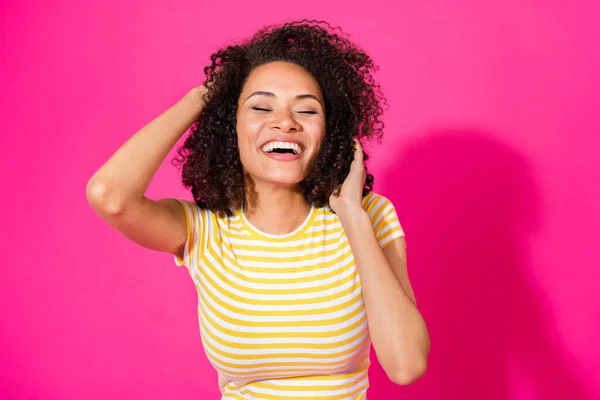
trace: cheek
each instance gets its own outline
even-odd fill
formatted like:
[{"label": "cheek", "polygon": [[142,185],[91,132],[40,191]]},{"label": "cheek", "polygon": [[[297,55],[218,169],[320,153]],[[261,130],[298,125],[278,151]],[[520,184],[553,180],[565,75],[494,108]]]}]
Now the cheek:
[{"label": "cheek", "polygon": [[246,169],[255,157],[253,153],[253,142],[250,141],[247,136],[243,135],[238,135],[238,146],[240,161],[242,162],[242,166]]},{"label": "cheek", "polygon": [[238,141],[243,142],[255,142],[264,124],[264,122],[258,120],[254,120],[246,118],[241,118],[243,119],[237,121],[236,128],[238,135]]},{"label": "cheek", "polygon": [[324,140],[326,132],[325,131],[325,126],[322,124],[317,124],[311,132],[311,141],[319,148]]},{"label": "cheek", "polygon": [[248,147],[250,140],[251,142],[252,136],[251,131],[247,125],[243,123],[238,123],[236,127],[237,136],[238,142],[238,146],[241,152],[245,151]]},{"label": "cheek", "polygon": [[251,171],[255,169],[254,165],[256,161],[256,146],[258,135],[260,131],[260,126],[254,121],[243,119],[237,121],[236,127],[240,160],[245,171]]}]

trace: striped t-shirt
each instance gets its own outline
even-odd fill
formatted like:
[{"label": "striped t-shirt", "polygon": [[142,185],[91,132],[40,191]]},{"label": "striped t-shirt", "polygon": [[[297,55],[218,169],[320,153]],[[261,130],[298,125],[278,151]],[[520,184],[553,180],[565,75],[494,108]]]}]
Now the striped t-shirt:
[{"label": "striped t-shirt", "polygon": [[[200,332],[203,346],[209,360],[217,371],[222,399],[272,399],[277,398],[312,399],[365,399],[368,386],[370,339],[359,277],[349,244],[338,217],[327,208],[312,208],[304,223],[291,233],[284,235],[267,234],[251,226],[241,209],[231,217],[221,218],[211,211],[199,208],[194,202],[181,200],[188,222],[188,238],[185,246],[183,259],[176,258],[177,265],[186,265],[197,289]],[[375,234],[382,247],[404,235],[392,203],[381,195],[371,193],[364,198],[363,205],[371,218]]]}]

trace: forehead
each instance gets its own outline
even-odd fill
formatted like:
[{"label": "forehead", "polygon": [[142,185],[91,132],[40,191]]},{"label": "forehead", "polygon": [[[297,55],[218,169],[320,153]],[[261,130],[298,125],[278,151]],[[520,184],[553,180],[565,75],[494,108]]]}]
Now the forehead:
[{"label": "forehead", "polygon": [[287,92],[296,92],[311,93],[316,95],[320,95],[320,91],[319,86],[315,79],[303,68],[295,64],[281,61],[276,61],[256,67],[249,75],[242,92],[251,92],[257,90],[263,90]]}]

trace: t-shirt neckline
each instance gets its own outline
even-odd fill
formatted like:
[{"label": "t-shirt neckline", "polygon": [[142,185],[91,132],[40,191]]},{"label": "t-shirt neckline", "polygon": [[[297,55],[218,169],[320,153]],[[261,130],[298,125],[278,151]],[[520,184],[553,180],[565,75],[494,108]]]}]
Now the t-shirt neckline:
[{"label": "t-shirt neckline", "polygon": [[262,236],[274,239],[284,239],[292,237],[299,234],[307,227],[309,223],[313,218],[316,213],[316,207],[312,203],[310,210],[307,216],[303,222],[296,228],[292,232],[285,234],[270,234],[263,231],[254,226],[247,218],[245,214],[244,207],[241,207],[241,216],[242,220],[248,229],[253,232],[261,236]]}]

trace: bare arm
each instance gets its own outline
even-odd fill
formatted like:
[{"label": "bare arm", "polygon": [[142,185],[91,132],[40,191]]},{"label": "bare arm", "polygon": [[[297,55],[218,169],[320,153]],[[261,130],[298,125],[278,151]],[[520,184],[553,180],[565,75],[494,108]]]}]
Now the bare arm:
[{"label": "bare arm", "polygon": [[199,116],[204,106],[202,98],[205,88],[194,88],[175,104],[141,129],[122,145],[112,156],[89,180],[86,189],[87,198],[93,209],[114,228],[133,241],[148,248],[181,256],[187,237],[186,215],[177,200],[168,198],[155,201],[145,197],[145,193],[153,177],[164,159],[183,134]]},{"label": "bare arm", "polygon": [[339,218],[350,245],[361,282],[370,335],[379,361],[390,379],[396,383],[404,385],[412,383],[425,373],[430,346],[430,339],[426,324],[416,305],[413,290],[406,271],[406,252],[404,240],[394,239],[383,251],[376,237],[369,214],[362,207],[362,191],[366,176],[363,153],[360,143],[356,141],[355,155],[349,173],[338,194],[332,194],[329,202]]},{"label": "bare arm", "polygon": [[425,373],[430,346],[430,339],[426,324],[416,305],[414,293],[407,274],[405,241],[401,239],[394,240],[382,251],[373,231],[370,218],[366,211],[358,209],[340,211],[340,218],[354,256],[361,281],[370,334],[379,361],[391,380],[398,384],[407,385],[418,379]]}]

